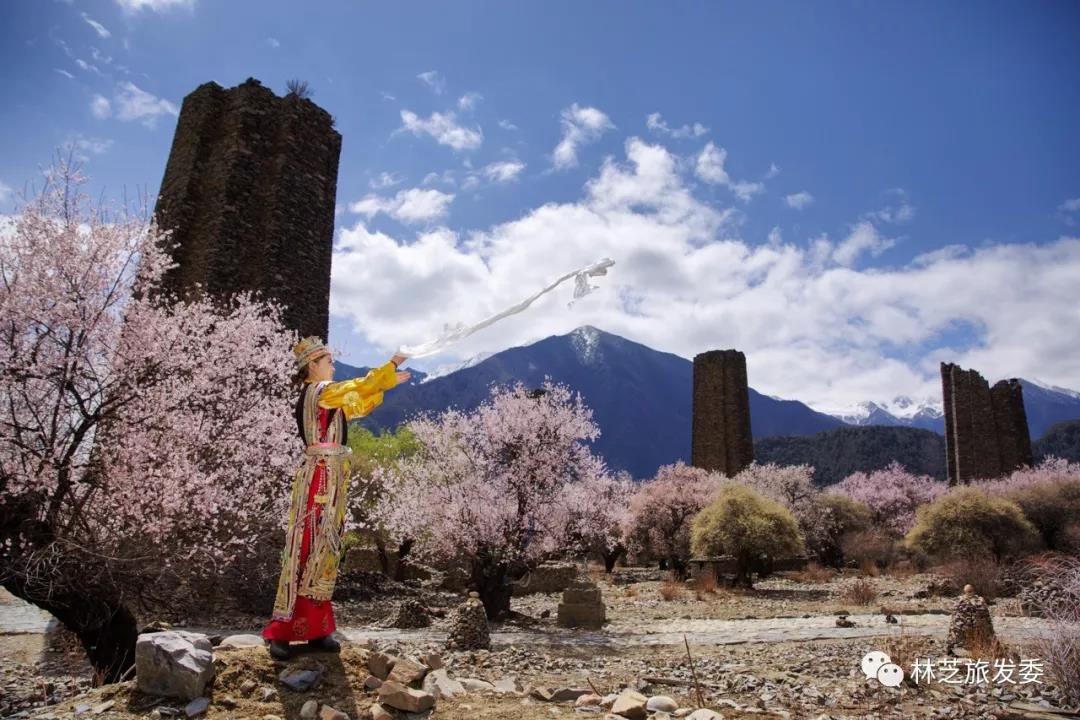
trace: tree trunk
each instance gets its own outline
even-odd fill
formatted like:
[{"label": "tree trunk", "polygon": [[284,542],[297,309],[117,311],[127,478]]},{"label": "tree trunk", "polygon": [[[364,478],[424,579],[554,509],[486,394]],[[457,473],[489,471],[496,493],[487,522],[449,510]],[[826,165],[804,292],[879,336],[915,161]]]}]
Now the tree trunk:
[{"label": "tree trunk", "polygon": [[49,612],[77,636],[84,648],[97,676],[105,683],[119,682],[134,662],[136,641],[138,636],[137,622],[130,610],[117,600],[96,595],[89,589],[83,593],[70,587],[58,592],[53,589],[45,599],[26,592],[26,587],[10,579],[3,584],[9,592]]},{"label": "tree trunk", "polygon": [[506,567],[500,564],[494,566],[478,562],[473,564],[472,577],[472,584],[478,593],[486,614],[489,620],[498,620],[509,614],[512,591]]},{"label": "tree trunk", "polygon": [[612,572],[618,560],[622,555],[625,550],[621,545],[610,551],[606,551],[602,553],[605,568],[605,572],[609,574]]},{"label": "tree trunk", "polygon": [[413,539],[409,538],[404,538],[399,545],[394,575],[396,581],[401,582],[405,580],[405,559],[409,554],[413,545]]}]

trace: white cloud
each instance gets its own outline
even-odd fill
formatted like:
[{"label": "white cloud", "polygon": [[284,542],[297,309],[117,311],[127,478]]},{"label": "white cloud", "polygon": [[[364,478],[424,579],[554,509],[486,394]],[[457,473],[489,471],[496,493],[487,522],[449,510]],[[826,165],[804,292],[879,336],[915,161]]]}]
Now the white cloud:
[{"label": "white cloud", "polygon": [[381,95],[382,99],[388,101],[396,101],[396,96],[382,90]]},{"label": "white cloud", "polygon": [[0,183],[0,205],[7,206],[14,196],[14,192],[12,188],[1,180]]},{"label": "white cloud", "polygon": [[448,211],[448,207],[456,195],[432,189],[414,188],[398,192],[393,198],[385,198],[371,194],[349,205],[350,212],[362,215],[369,219],[380,213],[388,214],[401,222],[409,224],[428,223],[445,217]]},{"label": "white cloud", "polygon": [[833,259],[842,266],[849,267],[865,252],[869,251],[874,257],[895,245],[894,240],[883,237],[871,223],[863,221],[855,225],[848,237],[840,243],[832,253]]},{"label": "white cloud", "polygon": [[112,139],[106,139],[94,137],[89,137],[79,134],[77,134],[68,138],[67,144],[75,151],[76,159],[84,162],[89,160],[91,155],[102,155],[112,147],[113,143]]},{"label": "white cloud", "polygon": [[418,136],[425,134],[430,135],[440,144],[448,146],[458,151],[465,150],[472,150],[480,147],[483,141],[483,134],[479,128],[473,129],[467,128],[457,124],[455,114],[451,112],[445,113],[434,112],[429,118],[425,119],[408,110],[402,110],[401,115],[403,126],[399,131],[407,130]]},{"label": "white cloud", "polygon": [[195,0],[116,0],[117,4],[127,13],[136,13],[146,9],[155,12],[164,12],[176,8],[185,8],[189,9],[193,8],[195,4]]},{"label": "white cloud", "polygon": [[493,182],[509,182],[517,179],[521,172],[525,169],[526,165],[522,162],[518,160],[507,160],[494,162],[484,167],[481,172],[487,179]]},{"label": "white cloud", "polygon": [[563,110],[561,120],[563,135],[552,156],[554,165],[557,169],[565,169],[578,165],[577,152],[581,146],[595,141],[606,131],[615,128],[606,114],[593,107],[580,107],[575,103],[569,108]]},{"label": "white cloud", "polygon": [[91,100],[90,109],[92,114],[95,118],[102,119],[108,118],[111,114],[111,105],[108,99],[99,94],[95,94]]},{"label": "white cloud", "polygon": [[510,131],[514,131],[518,130],[518,126],[506,119],[503,119],[498,122],[498,126],[503,129]]},{"label": "white cloud", "polygon": [[804,209],[812,204],[815,199],[812,194],[806,191],[801,191],[797,193],[787,195],[785,199],[787,205],[791,208],[798,210]]},{"label": "white cloud", "polygon": [[692,125],[684,125],[675,129],[671,129],[663,119],[660,113],[653,113],[647,116],[646,123],[648,129],[658,134],[668,136],[676,139],[697,138],[709,132],[709,128],[697,122]]},{"label": "white cloud", "polygon": [[369,184],[373,189],[383,189],[397,185],[403,182],[403,177],[396,173],[392,173],[383,171],[377,178],[370,181]]},{"label": "white cloud", "polygon": [[1059,210],[1063,212],[1080,212],[1080,197],[1076,198],[1068,199],[1061,204]]},{"label": "white cloud", "polygon": [[277,38],[273,37],[267,37],[265,42],[270,48],[275,49],[280,48],[281,44]]},{"label": "white cloud", "polygon": [[92,58],[97,62],[108,65],[112,63],[112,56],[106,56],[100,51],[95,47],[90,47]]},{"label": "white cloud", "polygon": [[445,79],[441,77],[437,71],[427,71],[417,75],[418,79],[429,87],[435,94],[440,95],[445,91]]},{"label": "white cloud", "polygon": [[474,92],[469,92],[458,99],[458,108],[463,111],[469,111],[475,108],[476,104],[484,98],[481,94]]},{"label": "white cloud", "polygon": [[101,70],[94,65],[87,62],[80,58],[76,58],[75,62],[83,71],[93,72],[99,75],[102,75]]},{"label": "white cloud", "polygon": [[880,209],[866,214],[868,219],[886,223],[901,223],[909,221],[914,217],[915,209],[910,203],[906,191],[900,188],[894,188],[885,193],[887,197],[894,199]]},{"label": "white cloud", "polygon": [[[679,159],[663,148],[632,139],[627,142],[625,160],[605,162],[575,201],[543,204],[510,221],[460,234],[445,230],[398,237],[372,231],[363,223],[340,231],[333,261],[331,313],[372,346],[387,349],[437,338],[446,323],[472,323],[512,305],[565,272],[610,255],[616,262],[598,291],[567,308],[569,290],[540,299],[526,314],[497,324],[453,347],[437,364],[525,344],[587,324],[686,358],[709,349],[734,347],[746,352],[752,387],[767,394],[801,400],[822,411],[842,411],[863,400],[890,401],[898,395],[941,399],[937,362],[946,360],[979,369],[988,379],[1034,375],[1060,386],[1080,389],[1080,361],[1073,346],[1080,335],[1080,318],[1075,311],[1075,278],[1080,276],[1080,238],[1064,237],[1052,242],[984,246],[969,252],[957,249],[899,267],[842,266],[839,261],[868,256],[889,242],[873,229],[856,225],[836,249],[827,238],[784,240],[777,230],[768,244],[739,239],[733,213],[699,201],[679,170]],[[950,348],[950,332],[959,325],[975,329],[976,341],[970,347]]]},{"label": "white cloud", "polygon": [[64,76],[70,79],[74,79],[74,75],[68,71],[58,68],[54,68],[55,72]]},{"label": "white cloud", "polygon": [[775,177],[780,174],[781,170],[776,164],[775,162],[770,164],[770,168],[766,174],[765,179],[771,179]]},{"label": "white cloud", "polygon": [[717,147],[710,141],[697,157],[695,169],[696,175],[702,180],[708,183],[727,186],[742,202],[747,202],[755,195],[764,191],[764,184],[760,182],[740,181],[733,180],[726,171],[724,167],[726,161],[727,153],[725,149]]},{"label": "white cloud", "polygon": [[100,23],[91,18],[85,11],[80,15],[86,23],[88,25],[103,39],[107,39],[111,37],[111,32]]},{"label": "white cloud", "polygon": [[114,98],[117,118],[125,121],[140,120],[145,127],[154,127],[159,116],[164,115],[178,116],[178,107],[169,101],[145,91],[130,82],[123,82],[118,85],[118,90]]}]

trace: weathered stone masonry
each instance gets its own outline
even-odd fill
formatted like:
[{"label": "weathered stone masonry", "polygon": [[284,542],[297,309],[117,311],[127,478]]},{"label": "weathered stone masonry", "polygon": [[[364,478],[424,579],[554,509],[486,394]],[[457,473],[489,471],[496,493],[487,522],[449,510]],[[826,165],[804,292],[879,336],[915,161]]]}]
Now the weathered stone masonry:
[{"label": "weathered stone masonry", "polygon": [[998,477],[1033,463],[1031,443],[1020,382],[1016,379],[1002,380],[990,388],[987,381],[975,370],[964,370],[955,364],[941,363],[941,370],[944,406],[948,480],[950,484],[966,483],[974,479]]},{"label": "weathered stone masonry", "polygon": [[198,284],[214,295],[245,290],[255,291],[284,304],[286,325],[302,334],[326,336],[328,328],[329,292],[337,177],[341,140],[330,115],[309,100],[292,95],[281,98],[252,78],[235,88],[225,89],[212,82],[201,85],[184,99],[155,212],[159,225],[173,231],[174,257],[179,264],[166,278],[166,289],[183,293]]},{"label": "weathered stone masonry", "polygon": [[716,350],[699,354],[694,359],[693,370],[692,465],[707,470],[715,470],[732,477],[753,462],[753,443],[751,430],[748,386],[745,355],[737,350]]}]

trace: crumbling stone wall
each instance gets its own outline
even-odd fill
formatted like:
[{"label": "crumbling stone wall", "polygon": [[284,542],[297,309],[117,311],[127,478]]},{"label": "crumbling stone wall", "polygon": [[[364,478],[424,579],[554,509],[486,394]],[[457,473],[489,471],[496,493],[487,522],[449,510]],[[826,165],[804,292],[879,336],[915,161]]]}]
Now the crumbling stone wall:
[{"label": "crumbling stone wall", "polygon": [[974,479],[997,477],[1033,463],[1030,436],[1023,403],[1022,386],[1017,379],[999,381],[991,388],[986,380],[975,370],[965,370],[954,364],[941,362],[941,368],[945,421],[948,480],[950,484],[966,483]]},{"label": "crumbling stone wall", "polygon": [[708,470],[715,470],[732,477],[753,462],[753,443],[751,430],[748,387],[745,354],[734,349],[709,351],[695,356],[693,364],[692,465]]},{"label": "crumbling stone wall", "polygon": [[165,277],[167,290],[186,294],[197,284],[212,294],[220,294],[252,290],[283,304],[285,324],[304,335],[327,336],[329,293],[337,177],[341,140],[330,115],[311,101],[292,94],[280,98],[253,78],[229,90],[211,82],[201,85],[184,99],[155,211],[158,224],[172,231],[173,255],[179,265]]}]

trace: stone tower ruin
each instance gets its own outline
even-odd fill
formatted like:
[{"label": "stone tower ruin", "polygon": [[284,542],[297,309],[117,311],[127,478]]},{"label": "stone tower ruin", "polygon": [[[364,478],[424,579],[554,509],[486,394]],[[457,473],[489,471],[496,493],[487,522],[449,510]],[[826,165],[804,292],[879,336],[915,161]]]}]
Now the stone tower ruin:
[{"label": "stone tower ruin", "polygon": [[702,469],[719,471],[729,477],[733,477],[754,461],[751,429],[748,386],[745,355],[733,349],[710,351],[697,355],[693,362],[693,391],[691,464]]},{"label": "stone tower ruin", "polygon": [[953,485],[977,479],[998,477],[1033,463],[1032,449],[1020,382],[1016,379],[998,381],[992,388],[976,370],[964,370],[955,364],[941,363],[941,370],[944,406],[948,482]]},{"label": "stone tower ruin", "polygon": [[165,278],[165,289],[183,294],[198,284],[212,295],[252,290],[283,305],[285,324],[303,335],[327,336],[330,277],[338,166],[342,139],[329,113],[295,92],[280,98],[253,78],[236,87],[225,89],[211,81],[198,87],[184,99],[155,211],[159,226],[172,231],[173,255],[178,264]]}]

